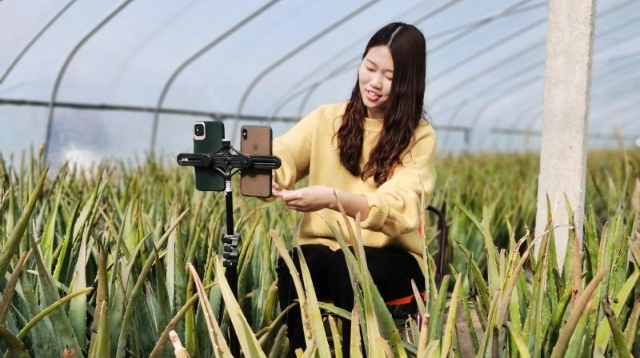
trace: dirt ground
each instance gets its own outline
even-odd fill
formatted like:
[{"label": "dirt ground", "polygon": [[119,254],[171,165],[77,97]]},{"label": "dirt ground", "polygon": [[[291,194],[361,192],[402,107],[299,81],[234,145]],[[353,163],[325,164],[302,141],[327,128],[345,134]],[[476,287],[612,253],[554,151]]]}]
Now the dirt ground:
[{"label": "dirt ground", "polygon": [[459,304],[456,316],[456,332],[459,338],[460,346],[460,354],[462,358],[475,357],[475,352],[470,338],[470,330],[475,329],[478,342],[483,342],[484,334],[481,324],[474,310],[472,310],[472,317],[473,327],[469,327],[465,317],[464,309],[461,303]]}]

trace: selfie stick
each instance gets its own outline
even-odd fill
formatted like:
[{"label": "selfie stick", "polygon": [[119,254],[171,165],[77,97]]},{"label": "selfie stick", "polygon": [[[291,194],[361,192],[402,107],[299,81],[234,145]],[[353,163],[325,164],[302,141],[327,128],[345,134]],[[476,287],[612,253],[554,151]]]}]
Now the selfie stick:
[{"label": "selfie stick", "polygon": [[[234,174],[244,169],[260,169],[271,170],[279,168],[281,164],[280,158],[274,156],[254,155],[246,155],[235,150],[228,139],[223,139],[222,148],[217,153],[182,153],[177,156],[178,165],[208,168],[217,171],[223,175],[225,182],[226,222],[227,234],[222,237],[223,247],[223,266],[227,267],[226,276],[234,296],[237,297],[237,267],[239,256],[238,246],[241,241],[240,233],[234,232],[233,208],[231,178]],[[231,330],[230,349],[233,357],[239,357],[239,345],[235,331]]]}]

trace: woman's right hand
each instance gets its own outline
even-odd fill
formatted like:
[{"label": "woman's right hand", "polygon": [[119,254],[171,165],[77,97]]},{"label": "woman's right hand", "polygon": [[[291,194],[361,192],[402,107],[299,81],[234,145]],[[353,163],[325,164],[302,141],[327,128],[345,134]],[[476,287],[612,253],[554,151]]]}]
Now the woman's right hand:
[{"label": "woman's right hand", "polygon": [[274,181],[272,183],[272,196],[277,197],[281,197],[282,195],[282,191],[279,185]]}]

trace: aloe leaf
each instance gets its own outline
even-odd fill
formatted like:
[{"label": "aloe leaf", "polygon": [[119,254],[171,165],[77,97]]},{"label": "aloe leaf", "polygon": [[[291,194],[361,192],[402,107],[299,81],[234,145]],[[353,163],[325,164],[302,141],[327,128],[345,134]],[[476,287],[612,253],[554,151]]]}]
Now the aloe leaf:
[{"label": "aloe leaf", "polygon": [[174,348],[174,354],[176,358],[190,358],[190,356],[187,351],[182,344],[178,335],[175,331],[170,331],[170,338]]},{"label": "aloe leaf", "polygon": [[480,348],[477,352],[476,357],[479,358],[483,356],[489,356],[492,348],[491,343],[494,337],[494,328],[495,316],[498,303],[499,299],[499,295],[495,295],[492,300],[488,314],[487,323],[484,334],[484,339]]},{"label": "aloe leaf", "polygon": [[607,300],[603,300],[602,304],[603,308],[611,329],[613,337],[614,343],[617,353],[620,358],[633,358],[626,344],[626,341],[623,333],[617,321],[616,316],[610,304]]},{"label": "aloe leaf", "polygon": [[241,347],[246,357],[266,358],[266,354],[262,351],[261,347],[236,300],[230,287],[224,276],[224,270],[219,258],[214,256],[215,267],[221,290],[222,295],[232,323],[236,333]]},{"label": "aloe leaf", "polygon": [[[80,296],[70,302],[69,313],[69,319],[76,336],[81,347],[86,347],[86,338],[87,306],[87,296]],[[87,265],[87,243],[88,229],[81,239],[76,266],[72,283],[71,292],[83,289],[87,287],[86,277]]]},{"label": "aloe leaf", "polygon": [[[116,358],[124,358],[128,337],[130,332],[130,328],[135,306],[152,266],[156,261],[155,250],[148,257],[142,270],[138,277],[134,287],[131,292],[126,306],[125,307],[125,312],[122,320],[121,327],[117,342],[116,354]],[[156,244],[156,247],[162,247],[170,234],[178,225],[187,212],[185,211],[172,223],[165,234],[160,238]]]},{"label": "aloe leaf", "polygon": [[561,358],[565,356],[565,352],[567,348],[579,319],[582,315],[585,308],[591,299],[594,292],[606,275],[606,271],[603,270],[599,272],[587,286],[576,302],[575,306],[572,308],[571,313],[565,324],[562,328],[557,342],[555,345],[550,358]]},{"label": "aloe leaf", "polygon": [[430,317],[428,313],[423,315],[420,326],[420,332],[417,344],[417,357],[421,357],[425,356],[428,345],[429,339],[429,321]]},{"label": "aloe leaf", "polygon": [[332,338],[334,343],[334,350],[335,358],[343,358],[342,351],[342,346],[340,333],[337,326],[336,321],[333,316],[330,315],[328,318],[331,335]]},{"label": "aloe leaf", "polygon": [[[614,302],[618,302],[611,307],[608,303],[608,308],[612,310],[614,317],[620,315],[626,303],[633,292],[640,276],[640,271],[636,268],[633,273],[627,280],[622,287],[616,294]],[[596,333],[596,340],[595,338],[596,349],[604,351],[608,344],[612,333],[612,329],[609,325],[609,320],[602,322],[598,327]]]},{"label": "aloe leaf", "polygon": [[448,287],[450,280],[450,275],[445,275],[442,279],[441,287],[437,299],[431,301],[431,307],[429,307],[429,334],[428,341],[432,341],[441,338],[442,332],[442,327],[446,308]]},{"label": "aloe leaf", "polygon": [[[584,339],[585,333],[592,329],[589,328],[589,321],[590,311],[593,311],[592,302],[594,301],[589,301],[585,307],[579,319],[565,353],[564,357],[577,357],[590,356],[586,353],[589,348],[586,344],[589,340]],[[557,336],[549,339],[548,345],[550,346],[557,341]]]},{"label": "aloe leaf", "polygon": [[562,326],[566,311],[570,304],[572,298],[573,290],[571,286],[567,286],[565,292],[558,302],[556,309],[553,313],[549,322],[549,325],[546,330],[543,349],[544,356],[550,356],[555,342],[557,341],[559,332]]},{"label": "aloe leaf", "polygon": [[[62,309],[59,307],[50,311],[51,320],[57,336],[60,350],[66,347],[70,348],[76,353],[78,357],[83,357],[82,349],[72,327],[69,318]],[[32,236],[31,240],[38,271],[38,275],[40,279],[41,287],[44,300],[50,306],[55,304],[60,298],[51,275],[46,268],[40,250]],[[81,290],[79,292],[85,292]]]},{"label": "aloe leaf", "polygon": [[351,314],[351,331],[346,333],[350,334],[350,338],[349,357],[354,358],[362,358],[362,349],[361,351],[362,343],[362,335],[360,331],[361,324],[360,323],[360,314],[358,308],[354,307]]},{"label": "aloe leaf", "polygon": [[[479,351],[479,343],[478,338],[472,316],[472,312],[470,308],[469,303],[467,298],[463,296],[460,300],[461,301],[465,316],[465,321],[468,327],[467,331],[474,351]],[[457,337],[457,341],[459,342],[464,339],[458,331]]]},{"label": "aloe leaf", "polygon": [[[192,264],[189,264],[189,269],[200,298],[201,306],[203,309],[203,314],[207,324],[209,337],[214,349],[215,357],[232,358],[229,347],[226,341],[219,325],[218,324],[210,304],[206,298],[207,296],[204,288],[195,268]],[[246,356],[252,357],[250,354]]]},{"label": "aloe leaf", "polygon": [[473,284],[480,304],[476,307],[480,312],[488,312],[493,295],[490,294],[481,270],[475,261],[470,251],[458,243],[457,246],[464,256],[467,264],[467,271],[470,278],[469,279]]},{"label": "aloe leaf", "polygon": [[18,283],[20,275],[26,262],[31,254],[31,251],[22,254],[18,260],[14,268],[6,285],[3,290],[2,294],[0,298],[0,321],[3,325],[6,320],[7,314],[8,313],[15,290],[15,288]]},{"label": "aloe leaf", "polygon": [[[69,294],[59,299],[41,311],[29,321],[17,335],[19,339],[26,337],[26,335],[36,324],[49,315],[54,316],[53,313],[59,308],[66,303],[79,296],[85,295],[91,292],[93,289],[89,287],[82,290],[79,290]],[[54,327],[61,327],[61,325],[56,325],[54,321]],[[63,333],[56,330],[58,334]],[[64,331],[68,331],[65,328]],[[65,346],[69,348],[69,345]]]},{"label": "aloe leaf", "polygon": [[[363,276],[363,288],[365,295],[365,306],[375,317],[372,322],[378,325],[376,332],[370,336],[374,338],[371,347],[380,346],[378,335],[385,339],[394,356],[405,357],[406,355],[398,329],[393,319],[370,274],[366,260],[362,238],[360,219],[358,214],[355,220],[356,224],[355,229],[355,238],[356,248],[360,253],[360,257]],[[343,211],[343,217],[346,221],[346,215]],[[366,312],[368,317],[370,313]]]},{"label": "aloe leaf", "polygon": [[240,248],[239,256],[238,275],[238,285],[237,289],[239,302],[249,291],[255,288],[249,283],[250,279],[252,266],[251,264],[254,260],[255,247],[250,233],[253,233],[260,222],[260,219],[255,221],[253,227],[249,230],[249,234],[242,237],[243,244]]},{"label": "aloe leaf", "polygon": [[286,326],[281,326],[277,333],[272,345],[271,346],[271,350],[269,351],[268,358],[278,358],[285,357],[285,352],[287,345]]},{"label": "aloe leaf", "polygon": [[[502,293],[502,300],[498,308],[497,326],[502,327],[506,323],[507,317],[509,304],[513,299],[513,291],[520,273],[522,270],[526,261],[527,261],[530,252],[528,249],[520,259],[517,264],[506,276],[504,291]],[[516,256],[517,248],[514,251],[514,256]]]},{"label": "aloe leaf", "polygon": [[[148,306],[153,310],[153,319],[155,328],[166,326],[172,311],[169,302],[169,296],[167,288],[166,275],[164,270],[164,266],[160,264],[154,265],[155,273],[155,283],[150,289],[156,294],[154,295],[155,301]],[[154,246],[153,248],[155,256],[159,258],[162,258],[162,253],[158,252],[158,249]],[[147,295],[147,299],[149,299],[151,295]]]},{"label": "aloe leaf", "polygon": [[638,331],[639,322],[640,318],[640,297],[637,297],[634,302],[633,308],[626,325],[624,335],[625,333],[625,338],[626,342],[629,347],[633,347],[636,338],[636,334]]},{"label": "aloe leaf", "polygon": [[7,345],[8,351],[7,349],[6,354],[16,358],[30,358],[30,355],[21,341],[21,340],[11,333],[4,325],[0,325],[0,336]]},{"label": "aloe leaf", "polygon": [[299,302],[299,308],[301,311],[301,316],[307,345],[312,341],[313,337],[312,322],[309,321],[310,317],[308,313],[309,308],[308,307],[307,298],[305,294],[300,276],[281,238],[274,231],[270,231],[270,235],[275,246],[288,268],[292,278]]},{"label": "aloe leaf", "polygon": [[598,270],[598,249],[597,245],[598,241],[596,238],[598,237],[596,225],[595,214],[592,206],[590,207],[584,227],[584,238],[583,243],[585,256],[586,260],[585,265],[586,266],[585,277],[587,281],[591,280]]},{"label": "aloe leaf", "polygon": [[[38,303],[43,300],[36,296],[35,290],[39,289],[36,281],[25,275],[20,275],[20,282],[16,287],[16,295],[14,295],[14,301],[19,300],[26,309],[19,311],[12,309],[9,316],[14,315],[16,322],[19,322],[19,326],[14,324],[12,328],[12,332],[18,332],[26,326],[31,319],[42,312],[42,308]],[[50,317],[44,317],[41,324],[36,325],[29,331],[29,337],[32,341],[32,345],[30,349],[36,357],[42,356],[49,352],[58,350],[57,339],[52,329]],[[14,322],[6,322],[9,324]]]},{"label": "aloe leaf", "polygon": [[[194,294],[181,308],[174,316],[169,322],[160,336],[149,357],[150,358],[158,358],[162,355],[164,347],[169,340],[171,331],[174,330],[192,308],[199,299],[199,294]],[[204,290],[210,289],[212,285],[204,286]]]},{"label": "aloe leaf", "polygon": [[425,350],[423,355],[418,356],[422,358],[440,357],[440,342],[437,340],[429,343],[429,344]]},{"label": "aloe leaf", "polygon": [[7,271],[12,258],[17,250],[26,230],[28,223],[46,179],[46,171],[41,176],[36,186],[29,196],[29,199],[26,205],[23,209],[22,213],[11,233],[8,239],[4,244],[0,256],[0,277],[4,277],[4,275]]},{"label": "aloe leaf", "polygon": [[351,312],[348,311],[344,309],[337,307],[334,305],[330,303],[320,302],[318,302],[318,307],[322,309],[324,311],[338,317],[346,319],[350,319],[351,317]]},{"label": "aloe leaf", "polygon": [[256,336],[259,340],[261,346],[264,347],[271,341],[274,339],[279,327],[285,326],[284,323],[288,313],[292,309],[298,309],[297,303],[292,303],[281,311],[279,315],[276,318],[269,326],[265,327],[256,333]]},{"label": "aloe leaf", "polygon": [[[456,330],[456,318],[457,314],[459,297],[461,289],[462,284],[462,280],[460,275],[456,276],[456,280],[453,291],[450,298],[450,304],[447,319],[446,325],[443,332],[441,348],[442,356],[447,358],[451,354],[453,346],[452,342],[453,342],[454,331]],[[469,329],[473,329],[472,327]]]},{"label": "aloe leaf", "polygon": [[[188,350],[194,352],[198,344],[196,326],[196,319],[195,315],[196,313],[194,308],[191,308],[185,311],[184,317],[184,331],[185,345]],[[192,277],[188,282],[187,286],[188,290],[187,292],[192,292],[194,283]],[[188,295],[187,297],[189,303],[194,297],[194,295]]]},{"label": "aloe leaf", "polygon": [[523,358],[527,358],[531,357],[527,346],[525,343],[523,338],[519,330],[510,322],[506,322],[505,324],[508,330],[509,335],[517,349],[518,356]]},{"label": "aloe leaf", "polygon": [[50,269],[52,266],[53,248],[55,240],[56,225],[57,219],[57,214],[59,209],[62,193],[62,186],[58,185],[55,192],[54,201],[51,211],[47,219],[42,237],[40,241],[40,245],[46,267]]},{"label": "aloe leaf", "polygon": [[80,203],[77,203],[74,207],[68,221],[64,237],[57,251],[58,253],[53,274],[53,276],[56,280],[60,280],[64,268],[71,265],[69,264],[65,265],[67,262],[67,255],[70,253],[73,240],[73,233],[77,216],[80,208]]},{"label": "aloe leaf", "polygon": [[101,354],[104,354],[110,351],[109,332],[109,295],[108,288],[107,257],[103,243],[97,240],[98,252],[98,274],[96,278],[97,282],[97,290],[95,300],[96,300],[94,316],[92,324],[92,333],[89,346],[90,347],[88,357],[90,358],[97,357]]},{"label": "aloe leaf", "polygon": [[[170,234],[167,244],[164,263],[165,263],[166,281],[166,286],[169,302],[168,302],[170,311],[173,312],[176,304],[175,301],[177,292],[184,293],[184,290],[180,290],[176,288],[178,279],[177,258],[178,253],[177,240],[179,233],[179,229]],[[175,214],[172,216],[172,220],[175,220]]]},{"label": "aloe leaf", "polygon": [[532,297],[529,304],[529,309],[525,321],[523,332],[523,336],[528,338],[529,344],[533,356],[539,356],[542,349],[543,340],[545,328],[544,325],[546,288],[549,278],[548,278],[550,270],[548,266],[551,260],[549,254],[550,246],[552,246],[552,241],[551,231],[547,234],[543,235],[540,245],[540,249],[537,265],[535,269],[532,287]]},{"label": "aloe leaf", "polygon": [[[105,188],[107,184],[106,180],[101,179],[99,183],[92,192],[89,198],[83,207],[78,217],[74,230],[73,235],[74,241],[78,239],[82,229],[84,231],[85,226],[90,224],[92,218],[94,217],[97,204],[102,196]],[[98,175],[99,179],[103,177],[103,173],[99,173]]]},{"label": "aloe leaf", "polygon": [[638,241],[634,240],[629,242],[629,246],[631,254],[635,261],[636,266],[640,266],[640,248],[638,244]]},{"label": "aloe leaf", "polygon": [[496,248],[493,242],[493,237],[490,231],[489,224],[490,217],[488,208],[483,207],[483,216],[482,221],[478,220],[472,212],[461,206],[457,206],[464,212],[466,216],[470,218],[482,235],[484,240],[485,247],[485,251],[487,254],[487,275],[489,278],[489,292],[492,296],[496,294],[499,289],[499,282],[496,278],[500,277],[498,267],[498,259],[496,255]]}]

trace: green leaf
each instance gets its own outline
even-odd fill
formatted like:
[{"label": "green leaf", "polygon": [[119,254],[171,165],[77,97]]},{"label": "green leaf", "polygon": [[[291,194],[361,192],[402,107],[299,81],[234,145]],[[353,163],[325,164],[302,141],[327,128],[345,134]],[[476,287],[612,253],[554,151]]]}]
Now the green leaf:
[{"label": "green leaf", "polygon": [[[72,349],[78,357],[83,357],[82,349],[75,334],[68,316],[67,316],[62,308],[58,307],[50,312],[52,324],[58,338],[59,348],[59,352],[66,348]],[[45,302],[51,306],[61,299],[54,284],[53,278],[47,270],[39,248],[36,243],[34,238],[31,239],[39,275],[43,297]],[[76,292],[85,292],[81,290]],[[72,292],[70,295],[76,294]]]},{"label": "green leaf", "polygon": [[525,358],[529,358],[530,356],[528,348],[523,339],[521,332],[510,322],[506,322],[506,326],[510,337],[516,346],[519,357]]},{"label": "green leaf", "polygon": [[[614,302],[616,302],[613,307],[607,304],[614,318],[620,315],[626,303],[633,292],[640,276],[640,272],[637,268],[627,280],[622,287],[616,294]],[[609,320],[602,322],[598,327],[596,333],[596,340],[595,338],[596,350],[605,351],[612,333],[612,329],[609,325]]]},{"label": "green leaf", "polygon": [[41,193],[46,177],[46,171],[41,176],[36,186],[30,194],[28,202],[23,211],[18,221],[12,231],[8,239],[2,248],[2,252],[0,254],[0,277],[3,277],[7,271],[11,261],[23,237],[32,213],[35,207],[38,198]]},{"label": "green leaf", "polygon": [[232,358],[229,347],[224,338],[224,335],[219,326],[210,304],[206,298],[207,296],[204,288],[195,268],[192,264],[189,264],[189,269],[190,271],[197,289],[203,311],[204,318],[207,324],[209,337],[214,349],[215,357]]},{"label": "green leaf", "polygon": [[[156,259],[156,251],[153,251],[148,257],[142,270],[136,281],[135,285],[129,296],[122,322],[120,331],[117,342],[116,358],[124,358],[128,337],[130,333],[130,329],[132,322],[134,310],[136,306],[136,303],[140,295],[146,279]],[[186,213],[184,211],[170,226],[165,233],[156,244],[156,248],[162,247],[168,238],[170,233],[177,227]]]},{"label": "green leaf", "polygon": [[7,345],[8,349],[6,353],[12,357],[19,358],[31,358],[25,347],[22,343],[20,339],[13,335],[4,325],[0,325],[0,337]]},{"label": "green leaf", "polygon": [[[260,345],[235,298],[229,284],[224,276],[224,269],[218,257],[214,257],[215,265],[215,269],[220,286],[222,295],[238,339],[243,352],[246,357],[266,358],[266,354],[262,350]],[[191,272],[195,271],[193,268]]]},{"label": "green leaf", "polygon": [[615,346],[617,353],[620,358],[633,358],[626,344],[626,341],[623,333],[617,321],[615,314],[612,309],[609,302],[607,300],[603,300],[602,305],[606,316],[612,331]]},{"label": "green leaf", "polygon": [[551,358],[561,358],[565,356],[565,352],[572,336],[575,328],[587,305],[591,301],[593,293],[604,278],[606,274],[606,271],[600,271],[587,286],[576,302],[566,323],[562,328],[557,343],[556,343],[552,352]]}]

